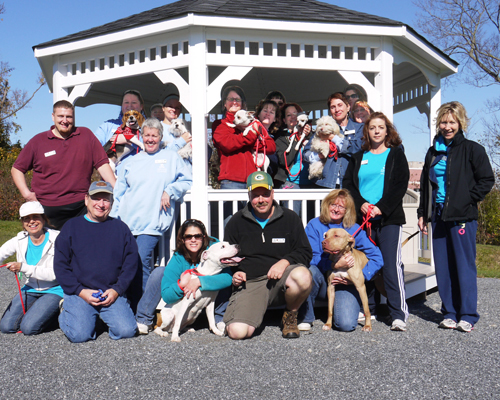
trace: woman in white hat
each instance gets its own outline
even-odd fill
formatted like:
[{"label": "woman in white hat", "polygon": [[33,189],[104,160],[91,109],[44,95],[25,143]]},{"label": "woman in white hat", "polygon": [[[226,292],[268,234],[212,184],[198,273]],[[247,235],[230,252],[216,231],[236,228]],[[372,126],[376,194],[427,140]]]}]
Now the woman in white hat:
[{"label": "woman in white hat", "polygon": [[[57,318],[59,314],[59,303],[63,296],[62,288],[57,283],[53,269],[54,249],[55,240],[60,231],[45,228],[48,221],[41,204],[36,201],[24,203],[20,208],[20,218],[25,229],[0,247],[0,262],[16,253],[17,262],[8,262],[5,267],[14,273],[22,272],[28,279],[21,291],[22,301],[19,294],[16,294],[4,313],[0,322],[0,330],[4,333],[15,333],[21,330],[26,335],[38,334],[57,324]],[[23,302],[26,313],[23,310]]]}]

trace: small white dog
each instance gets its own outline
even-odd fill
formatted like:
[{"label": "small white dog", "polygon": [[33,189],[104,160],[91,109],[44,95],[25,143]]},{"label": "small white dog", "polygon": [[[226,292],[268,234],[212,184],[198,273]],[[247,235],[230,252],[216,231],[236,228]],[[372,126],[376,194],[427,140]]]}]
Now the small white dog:
[{"label": "small white dog", "polygon": [[297,117],[297,123],[293,130],[293,135],[289,145],[285,153],[290,153],[294,141],[298,133],[300,133],[300,137],[294,150],[298,151],[301,145],[306,146],[309,140],[304,140],[306,136],[304,132],[304,128],[309,120],[308,113],[304,112],[300,112]]},{"label": "small white dog", "polygon": [[[325,163],[330,153],[330,142],[336,147],[340,143],[344,136],[340,132],[339,126],[331,116],[324,116],[317,120],[317,125],[314,137],[313,137],[310,150],[322,156],[320,160],[311,164],[309,168],[309,180],[316,178],[321,179],[323,176],[323,171]],[[337,159],[336,155],[332,155]]]},{"label": "small white dog", "polygon": [[[213,333],[222,337],[224,333],[216,327],[214,313],[214,304],[218,291],[206,291],[202,292],[198,289],[194,295],[189,298],[185,297],[174,304],[169,304],[162,308],[161,313],[162,324],[155,329],[155,333],[163,337],[167,337],[170,330],[172,333],[171,341],[176,342],[180,342],[179,332],[181,328],[193,323],[205,307],[209,326]],[[225,267],[237,265],[242,259],[235,256],[239,251],[239,245],[232,245],[227,242],[219,242],[214,244],[207,250],[202,253],[200,266],[196,268],[197,274],[203,275],[214,275],[220,273]],[[196,274],[191,274],[191,279],[196,278]]]},{"label": "small white dog", "polygon": [[[180,118],[179,118],[172,120],[170,131],[176,139],[182,135],[187,132],[191,136],[186,127],[184,120]],[[181,158],[191,160],[192,158],[192,147],[191,143],[185,143],[187,144],[177,151]]]},{"label": "small white dog", "polygon": [[[257,145],[268,135],[267,131],[260,121],[254,118],[254,112],[244,110],[240,110],[235,113],[234,124],[227,123],[228,127],[236,128],[242,131],[243,136],[247,136],[250,131],[254,132],[258,136]],[[267,171],[270,163],[269,158],[263,153],[254,151],[253,152],[253,159],[257,169],[260,171]]]}]

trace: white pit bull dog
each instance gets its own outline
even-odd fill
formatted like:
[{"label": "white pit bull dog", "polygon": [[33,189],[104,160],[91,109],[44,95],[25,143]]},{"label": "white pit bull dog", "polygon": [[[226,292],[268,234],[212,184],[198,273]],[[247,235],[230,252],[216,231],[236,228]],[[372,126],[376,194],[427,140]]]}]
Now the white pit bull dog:
[{"label": "white pit bull dog", "polygon": [[[172,333],[171,341],[176,342],[180,342],[179,331],[182,328],[193,323],[205,307],[210,328],[212,332],[219,336],[224,334],[216,327],[214,313],[214,304],[218,291],[201,291],[198,289],[194,296],[186,297],[173,304],[166,305],[161,311],[162,324],[155,329],[155,333],[163,337],[167,337],[170,330]],[[197,268],[195,273],[191,273],[191,279],[195,279],[197,275],[214,275],[220,273],[225,267],[237,265],[242,259],[234,256],[239,252],[239,245],[231,245],[226,242],[219,242],[214,244],[207,250],[202,253],[200,266]],[[188,273],[191,269],[183,273]]]}]

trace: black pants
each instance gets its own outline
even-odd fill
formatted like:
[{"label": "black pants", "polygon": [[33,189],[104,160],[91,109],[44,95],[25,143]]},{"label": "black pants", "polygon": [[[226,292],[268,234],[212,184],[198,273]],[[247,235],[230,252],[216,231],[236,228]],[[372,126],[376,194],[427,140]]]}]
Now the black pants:
[{"label": "black pants", "polygon": [[58,206],[49,206],[43,205],[44,210],[45,214],[49,221],[49,227],[54,228],[52,229],[60,230],[66,222],[70,219],[78,216],[85,215],[87,211],[84,200],[77,202],[66,205]]}]

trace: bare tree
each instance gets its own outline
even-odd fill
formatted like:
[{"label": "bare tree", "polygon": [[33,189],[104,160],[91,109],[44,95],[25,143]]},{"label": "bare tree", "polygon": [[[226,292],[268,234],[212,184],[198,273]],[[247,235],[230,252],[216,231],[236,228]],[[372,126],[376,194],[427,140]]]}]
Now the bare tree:
[{"label": "bare tree", "polygon": [[466,81],[477,86],[482,86],[494,84],[500,84],[500,2],[496,0],[412,0],[420,9],[418,16],[417,25],[424,34],[436,45],[450,56],[456,56],[472,74],[466,76]]},{"label": "bare tree", "polygon": [[[7,62],[0,61],[0,147],[2,147],[9,143],[9,137],[12,132],[16,132],[21,128],[18,124],[14,122],[17,112],[26,107],[40,89],[41,87],[45,85],[45,80],[42,74],[40,74],[37,80],[37,89],[31,94],[23,90],[10,88],[9,79],[14,68],[11,68]],[[0,15],[5,12],[5,8],[4,3],[0,3]]]}]

